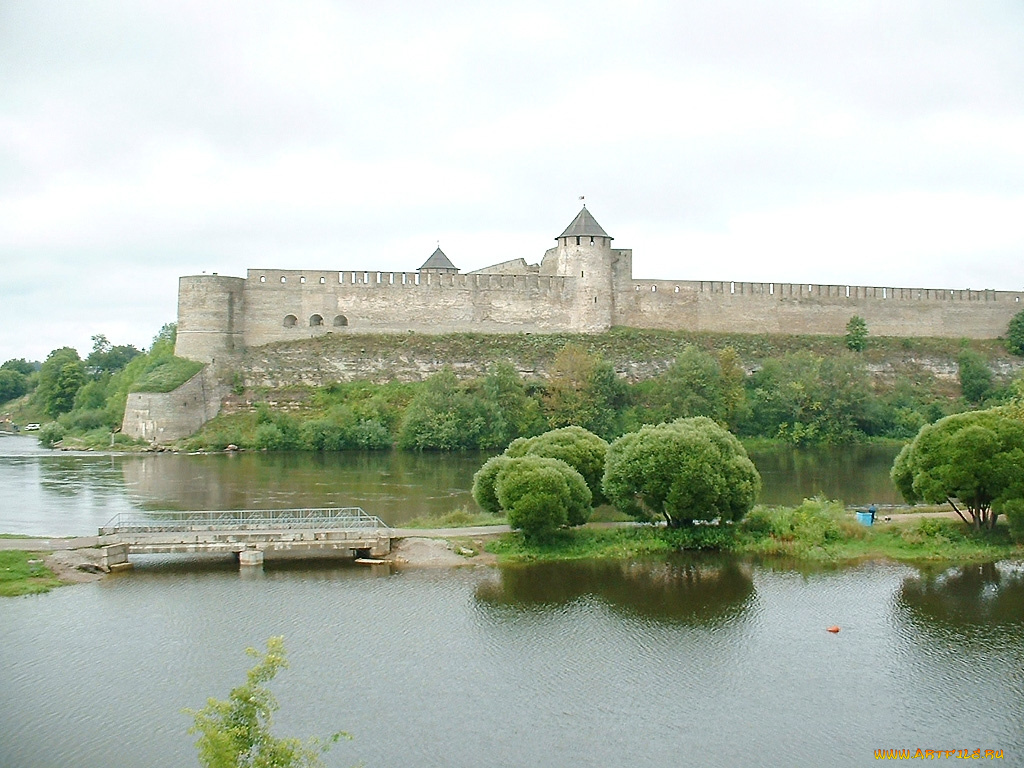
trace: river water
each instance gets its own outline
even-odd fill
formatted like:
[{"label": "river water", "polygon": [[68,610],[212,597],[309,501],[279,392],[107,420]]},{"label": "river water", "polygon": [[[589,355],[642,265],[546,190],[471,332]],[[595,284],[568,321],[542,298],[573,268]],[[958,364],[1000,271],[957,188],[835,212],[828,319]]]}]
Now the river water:
[{"label": "river water", "polygon": [[[386,452],[212,454],[208,455],[67,453],[39,448],[36,439],[25,436],[0,436],[0,532],[36,535],[92,535],[117,513],[144,510],[205,510],[358,506],[396,526],[416,517],[440,515],[462,507],[477,510],[470,493],[473,475],[488,455],[474,452],[453,454]],[[764,483],[760,501],[770,504],[797,504],[804,498],[820,494],[858,505],[898,503],[900,499],[887,474],[898,449],[888,446],[849,446],[807,450],[785,448],[751,454]]]},{"label": "river water", "polygon": [[[283,634],[292,664],[272,685],[281,702],[276,731],[292,736],[325,735],[342,728],[355,737],[327,754],[328,766],[412,766],[854,766],[876,764],[875,749],[1003,749],[1002,765],[1024,765],[1024,563],[918,568],[880,562],[833,570],[717,557],[678,557],[669,559],[446,570],[391,570],[333,563],[271,563],[256,573],[220,559],[141,558],[131,573],[42,595],[0,600],[0,767],[98,765],[134,768],[196,765],[185,707],[200,708],[208,696],[225,697],[251,664],[242,650]],[[49,534],[91,527],[95,518],[176,499],[185,506],[241,506],[253,491],[225,469],[174,479],[148,477],[166,456],[131,459],[44,455],[7,449],[0,463],[0,531],[18,523]],[[319,477],[326,490],[308,491],[282,462],[278,478],[301,493],[350,495],[342,479]],[[271,506],[301,506],[283,486],[255,472]],[[417,507],[420,490],[403,497],[392,487],[376,496]]]}]

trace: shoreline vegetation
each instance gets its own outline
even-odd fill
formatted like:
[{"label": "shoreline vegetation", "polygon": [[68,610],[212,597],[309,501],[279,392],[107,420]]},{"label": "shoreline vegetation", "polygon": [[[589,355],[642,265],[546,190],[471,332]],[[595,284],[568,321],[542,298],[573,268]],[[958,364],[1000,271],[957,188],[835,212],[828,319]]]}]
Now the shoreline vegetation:
[{"label": "shoreline vegetation", "polygon": [[[757,506],[739,524],[726,526],[706,525],[670,529],[660,525],[626,522],[601,507],[586,526],[560,530],[545,541],[530,541],[517,531],[496,534],[482,531],[505,522],[503,518],[486,513],[472,514],[463,508],[436,518],[422,518],[403,524],[402,529],[420,530],[459,557],[437,558],[437,547],[407,547],[392,562],[402,566],[510,565],[530,562],[667,557],[681,552],[714,551],[741,557],[823,565],[852,565],[863,561],[884,559],[911,564],[938,563],[958,565],[1024,558],[1024,545],[1014,543],[1004,522],[990,532],[972,532],[946,508],[933,506],[888,508],[880,511],[875,526],[864,526],[842,502],[809,498],[797,507]],[[93,570],[87,579],[69,563],[60,564],[54,553],[4,549],[0,553],[0,597],[39,594],[64,585],[97,578]],[[405,541],[422,541],[419,536],[410,536]],[[5,539],[28,538],[4,534]],[[445,529],[451,529],[454,535],[444,536]]]},{"label": "shoreline vegetation", "polygon": [[[798,445],[858,443],[877,439],[910,440],[923,425],[948,414],[1005,403],[1022,366],[1003,340],[912,339],[908,338],[686,333],[615,328],[600,334],[508,335],[358,335],[272,345],[230,362],[219,373],[232,392],[223,412],[190,437],[166,448],[188,451],[217,451],[233,445],[243,449],[329,451],[352,449],[455,450],[501,448],[513,440],[574,423],[609,440],[644,425],[708,415],[742,439],[764,439]],[[0,365],[5,378],[18,380],[3,395],[11,424],[43,424],[38,434],[45,445],[77,450],[144,451],[152,446],[119,433],[128,392],[171,390],[197,372],[201,364],[173,357],[176,327],[168,323],[146,352],[96,336],[93,352],[83,360],[70,348],[55,349],[42,364],[13,359]],[[325,379],[317,364],[326,354],[351,363],[348,381]],[[277,377],[266,376],[267,359],[285,366]]]}]

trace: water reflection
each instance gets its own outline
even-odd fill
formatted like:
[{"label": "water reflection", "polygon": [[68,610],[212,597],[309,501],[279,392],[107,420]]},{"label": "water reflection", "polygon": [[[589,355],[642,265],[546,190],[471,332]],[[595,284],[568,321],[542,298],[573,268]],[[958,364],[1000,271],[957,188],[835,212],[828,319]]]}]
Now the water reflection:
[{"label": "water reflection", "polygon": [[926,570],[904,581],[899,594],[899,600],[908,619],[921,626],[933,627],[937,624],[964,632],[975,631],[980,627],[1021,629],[1024,625],[1024,563],[1008,562],[977,564],[946,569],[938,572]]},{"label": "water reflection", "polygon": [[[90,535],[117,513],[135,510],[184,510],[360,506],[395,526],[417,517],[439,516],[463,507],[476,511],[470,492],[473,475],[488,455],[474,452],[452,454],[389,452],[293,453],[258,453],[199,455],[150,454],[134,455],[73,454],[40,449],[33,437],[16,436],[0,439],[0,532],[54,535]],[[895,450],[885,446],[846,446],[841,448],[811,449],[783,448],[751,455],[765,479],[761,502],[773,504],[794,503],[819,493],[854,504],[897,501],[887,473]]]},{"label": "water reflection", "polygon": [[360,506],[394,526],[418,516],[441,515],[463,506],[475,507],[470,494],[472,476],[485,458],[477,454],[417,454],[393,452],[290,453],[286,452],[202,455],[150,455],[123,464],[123,482],[148,508],[186,510],[295,508],[329,506]]},{"label": "water reflection", "polygon": [[480,583],[476,590],[476,598],[482,605],[524,609],[546,610],[590,597],[598,599],[618,612],[665,621],[673,621],[696,625],[713,625],[739,616],[750,603],[755,592],[750,567],[734,559],[703,556],[680,557],[667,561],[595,561],[564,563],[543,563],[501,568],[496,579]]},{"label": "water reflection", "polygon": [[900,504],[902,500],[889,477],[889,470],[900,446],[884,445],[849,445],[800,448],[789,446],[774,447],[764,451],[751,451],[750,456],[762,477],[763,485],[760,502],[771,504],[799,504],[803,499],[821,494],[831,499],[840,499],[851,505],[875,503],[886,504]]}]

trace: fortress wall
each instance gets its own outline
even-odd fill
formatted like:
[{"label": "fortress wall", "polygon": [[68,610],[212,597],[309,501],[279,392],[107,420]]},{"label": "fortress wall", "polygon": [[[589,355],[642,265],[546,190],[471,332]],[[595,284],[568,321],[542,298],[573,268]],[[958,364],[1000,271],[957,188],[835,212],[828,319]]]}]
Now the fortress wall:
[{"label": "fortress wall", "polygon": [[634,280],[632,290],[618,298],[616,324],[639,327],[721,332],[842,335],[851,316],[863,316],[871,334],[885,336],[926,336],[995,338],[1005,334],[1010,319],[1024,307],[1024,292],[953,290],[891,287],[704,281]]},{"label": "fortress wall", "polygon": [[[431,333],[476,331],[491,332],[548,332],[569,329],[576,291],[571,278],[533,274],[521,275],[369,272],[363,271],[323,272],[272,270],[249,270],[245,285],[245,342],[247,346],[312,337],[327,333],[369,333],[413,331]],[[295,318],[294,326],[285,325],[288,316]],[[322,325],[311,324],[317,317],[322,318]]]},{"label": "fortress wall", "polygon": [[198,373],[176,389],[167,393],[129,393],[122,425],[122,432],[132,437],[159,443],[170,443],[194,433],[206,422],[219,413],[222,399],[228,392],[208,364]]}]

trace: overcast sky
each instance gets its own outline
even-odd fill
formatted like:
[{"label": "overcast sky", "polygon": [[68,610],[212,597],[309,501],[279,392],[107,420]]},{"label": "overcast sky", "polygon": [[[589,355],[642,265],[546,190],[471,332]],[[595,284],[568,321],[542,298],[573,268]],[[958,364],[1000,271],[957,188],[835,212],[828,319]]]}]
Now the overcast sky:
[{"label": "overcast sky", "polygon": [[1024,4],[1019,0],[669,0],[665,2],[451,2],[290,0],[286,2],[0,0],[0,358],[40,359],[64,344],[88,354],[93,333],[142,347],[176,314],[177,277],[207,271],[240,276],[253,268],[415,270],[439,244],[463,272],[517,256],[536,263],[578,211],[580,195],[618,247],[633,248],[635,277],[1021,290],[1024,286]]}]

